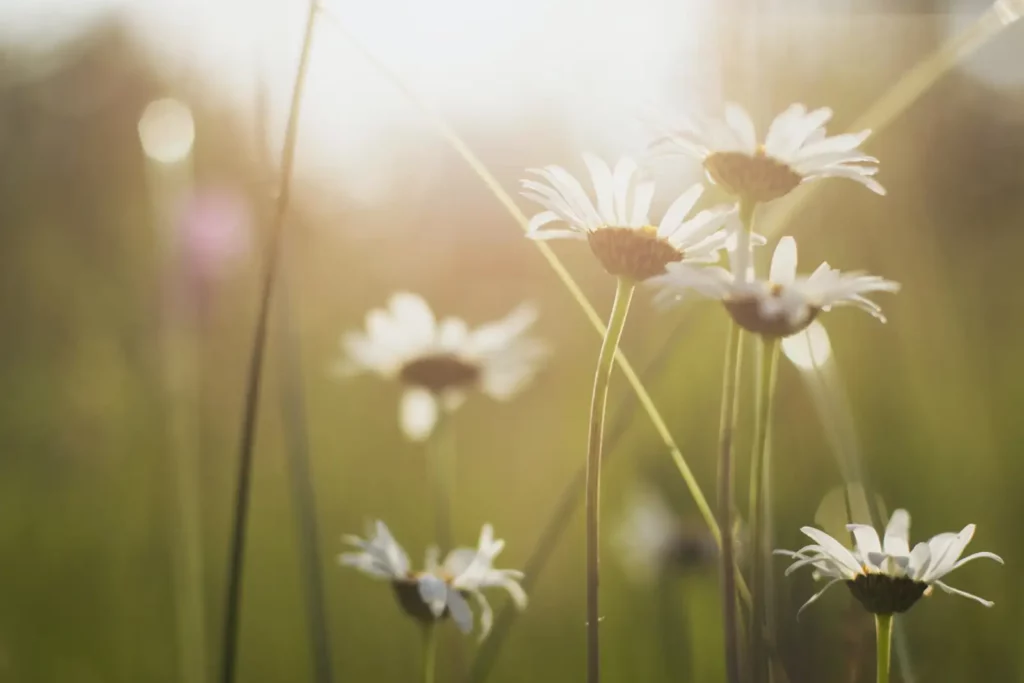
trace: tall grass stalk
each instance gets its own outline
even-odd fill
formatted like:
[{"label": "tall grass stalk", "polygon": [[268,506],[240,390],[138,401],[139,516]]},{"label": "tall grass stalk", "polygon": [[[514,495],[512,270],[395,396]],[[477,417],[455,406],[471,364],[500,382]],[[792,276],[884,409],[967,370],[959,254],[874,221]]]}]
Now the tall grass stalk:
[{"label": "tall grass stalk", "polygon": [[752,550],[751,555],[751,584],[753,592],[753,604],[749,638],[754,683],[765,683],[768,679],[771,664],[767,646],[773,632],[773,610],[769,606],[772,600],[772,586],[769,580],[772,546],[770,503],[771,471],[770,464],[770,440],[773,403],[778,366],[779,342],[773,338],[762,338],[758,350],[754,436],[751,456],[748,513],[751,523]]},{"label": "tall grass stalk", "polygon": [[234,683],[236,675],[246,533],[251,493],[251,481],[260,392],[262,381],[263,357],[268,335],[268,321],[280,255],[284,221],[288,211],[303,90],[308,70],[314,31],[319,8],[316,0],[310,0],[300,56],[293,88],[285,136],[279,180],[280,184],[275,211],[271,225],[264,272],[262,279],[256,325],[251,351],[241,428],[233,521],[228,562],[227,591],[224,618],[221,671],[221,683]]},{"label": "tall grass stalk", "polygon": [[[330,683],[334,680],[321,558],[317,509],[306,417],[305,386],[302,370],[302,348],[299,333],[301,323],[294,309],[289,277],[293,271],[286,244],[282,250],[278,289],[280,302],[278,320],[280,359],[280,406],[284,430],[295,514],[304,593],[314,675],[316,683]],[[255,132],[262,169],[269,174],[272,167],[269,131],[269,99],[266,79],[261,77],[257,85],[255,109]],[[273,187],[273,178],[267,176],[266,188]]]},{"label": "tall grass stalk", "polygon": [[600,539],[599,533],[600,501],[600,482],[604,429],[608,392],[614,357],[619,345],[635,286],[631,280],[620,277],[617,282],[617,288],[604,339],[599,354],[594,380],[589,426],[587,461],[586,495],[586,573],[587,649],[587,683],[600,683],[600,662],[599,629],[600,624],[599,591]]}]

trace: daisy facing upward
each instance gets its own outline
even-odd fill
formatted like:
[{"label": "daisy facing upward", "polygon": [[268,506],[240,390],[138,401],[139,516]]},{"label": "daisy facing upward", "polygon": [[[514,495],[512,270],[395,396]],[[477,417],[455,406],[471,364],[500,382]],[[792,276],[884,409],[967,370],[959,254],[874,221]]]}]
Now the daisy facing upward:
[{"label": "daisy facing upward", "polygon": [[[531,179],[522,180],[522,195],[546,208],[530,220],[528,237],[535,240],[568,239],[587,241],[595,257],[609,274],[637,283],[662,274],[669,263],[712,263],[718,261],[718,251],[725,246],[726,234],[720,229],[735,209],[726,205],[704,210],[686,220],[704,191],[700,185],[693,186],[673,201],[657,225],[652,224],[649,214],[655,188],[654,182],[639,179],[636,163],[628,158],[620,160],[613,170],[603,161],[589,154],[584,156],[593,184],[595,200],[591,200],[581,184],[565,169],[555,165],[532,170],[543,182]],[[562,223],[565,227],[557,229],[544,228],[553,223]]]},{"label": "daisy facing upward", "polygon": [[751,116],[741,106],[730,104],[725,107],[724,120],[702,119],[685,120],[681,126],[653,144],[653,149],[681,153],[700,162],[711,180],[735,197],[750,203],[768,202],[786,195],[802,183],[820,178],[835,177],[853,180],[882,196],[886,191],[873,177],[877,172],[877,159],[858,150],[870,134],[870,130],[828,137],[824,126],[832,118],[832,110],[826,107],[808,111],[803,104],[793,104],[772,121],[763,142],[759,142]]}]

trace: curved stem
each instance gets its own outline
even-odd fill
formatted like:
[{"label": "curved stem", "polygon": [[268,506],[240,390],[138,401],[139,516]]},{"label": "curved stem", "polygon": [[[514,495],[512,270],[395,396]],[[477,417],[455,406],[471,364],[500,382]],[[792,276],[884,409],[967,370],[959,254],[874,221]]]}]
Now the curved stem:
[{"label": "curved stem", "polygon": [[891,640],[893,615],[882,615],[880,614],[876,616],[876,641],[877,663],[877,674],[876,683],[889,683]]},{"label": "curved stem", "polygon": [[436,670],[437,638],[436,628],[435,624],[428,624],[423,627],[423,655],[422,657],[423,669],[422,683],[434,683]]},{"label": "curved stem", "polygon": [[751,460],[748,515],[750,516],[753,546],[751,556],[752,567],[751,580],[754,595],[750,637],[751,659],[754,669],[753,683],[761,683],[767,680],[770,667],[766,636],[772,629],[771,609],[772,583],[769,579],[771,549],[770,506],[770,440],[773,400],[778,364],[779,344],[777,339],[762,339],[758,359],[754,439]]},{"label": "curved stem", "polygon": [[586,505],[587,655],[587,683],[599,683],[600,676],[599,623],[599,530],[600,474],[604,425],[610,376],[616,352],[625,322],[634,288],[632,281],[620,277],[595,373],[590,418],[587,461]]},{"label": "curved stem", "polygon": [[740,679],[739,644],[735,558],[735,546],[733,518],[734,465],[732,455],[734,434],[736,429],[739,398],[738,390],[742,363],[742,329],[734,322],[730,322],[723,375],[723,388],[720,421],[718,476],[718,498],[719,526],[721,530],[721,567],[723,616],[727,683],[738,683]]},{"label": "curved stem", "polygon": [[262,279],[258,315],[251,353],[242,423],[233,523],[228,566],[227,593],[224,621],[221,679],[222,683],[231,683],[235,680],[246,533],[251,489],[251,479],[260,391],[262,380],[262,363],[266,341],[271,300],[277,271],[285,217],[288,209],[303,89],[307,75],[318,8],[316,0],[310,0],[309,8],[299,63],[296,74],[285,137],[281,166],[279,194],[269,240],[266,268]]}]

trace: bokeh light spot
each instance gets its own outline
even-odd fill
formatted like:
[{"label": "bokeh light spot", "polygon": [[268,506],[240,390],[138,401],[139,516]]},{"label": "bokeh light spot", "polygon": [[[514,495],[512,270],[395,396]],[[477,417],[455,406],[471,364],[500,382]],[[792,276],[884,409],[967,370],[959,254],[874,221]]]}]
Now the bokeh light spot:
[{"label": "bokeh light spot", "polygon": [[190,109],[183,103],[174,99],[166,98],[153,101],[145,109],[139,121],[138,128],[141,143],[146,156],[157,162],[167,164],[177,163],[187,158],[191,151],[195,136],[194,122]]}]

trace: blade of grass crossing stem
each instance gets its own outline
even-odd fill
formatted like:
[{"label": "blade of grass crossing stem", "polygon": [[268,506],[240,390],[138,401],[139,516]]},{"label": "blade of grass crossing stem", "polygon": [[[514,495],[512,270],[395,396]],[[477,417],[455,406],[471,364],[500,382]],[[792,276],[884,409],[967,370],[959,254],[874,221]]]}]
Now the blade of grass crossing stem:
[{"label": "blade of grass crossing stem", "polygon": [[[406,85],[402,79],[364,47],[341,22],[336,15],[325,10],[324,14],[363,56],[385,76],[414,104],[430,119],[440,134],[465,161],[525,232],[528,228],[529,221],[506,191],[466,144],[444,120]],[[718,544],[721,545],[721,534],[713,511],[651,397],[623,352],[618,349],[615,359],[670,454],[701,514]],[[592,326],[603,337],[607,330],[594,308],[566,268],[545,242],[533,242],[571,295],[577,302]],[[736,578],[742,595],[749,596],[749,592],[741,577]]]},{"label": "blade of grass crossing stem", "polygon": [[251,480],[260,391],[262,383],[263,357],[267,339],[268,320],[278,265],[283,226],[289,203],[303,87],[306,79],[318,9],[317,1],[311,0],[291,99],[281,164],[280,185],[274,217],[271,225],[265,267],[260,290],[259,307],[251,352],[244,403],[238,459],[238,469],[228,565],[227,592],[224,618],[221,671],[221,683],[234,683],[236,676],[246,532],[251,491]]}]

